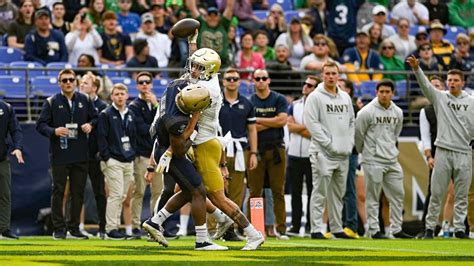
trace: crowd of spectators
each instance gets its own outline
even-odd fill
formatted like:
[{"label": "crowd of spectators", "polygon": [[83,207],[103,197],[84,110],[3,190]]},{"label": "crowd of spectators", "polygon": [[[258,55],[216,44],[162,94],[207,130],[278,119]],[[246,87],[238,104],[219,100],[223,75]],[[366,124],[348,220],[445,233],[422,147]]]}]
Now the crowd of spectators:
[{"label": "crowd of spectators", "polygon": [[[290,66],[284,70],[318,70],[325,61],[339,62],[344,71],[405,70],[400,63],[410,55],[423,56],[422,69],[427,70],[446,70],[454,66],[467,71],[474,61],[471,45],[474,41],[473,1],[467,0],[429,0],[425,1],[409,0],[398,1],[364,0],[351,1],[295,0],[292,5],[280,4],[276,1],[236,0],[189,0],[181,1],[149,0],[138,1],[126,0],[45,1],[23,0],[0,0],[0,34],[4,34],[8,46],[24,50],[24,59],[45,64],[52,62],[68,62],[76,65],[81,54],[91,55],[96,63],[107,64],[117,67],[184,67],[188,52],[186,40],[172,36],[170,29],[175,22],[186,17],[193,17],[201,22],[198,46],[212,48],[220,54],[224,68],[232,66],[250,73],[256,69],[275,66],[284,61],[274,52],[280,47],[287,47]],[[366,80],[381,80],[383,74],[367,75],[347,75],[357,85]],[[447,29],[452,26],[461,27],[457,36],[446,39]],[[385,76],[400,81],[401,75],[389,74]],[[418,53],[425,50],[426,43],[433,53]],[[263,10],[267,11],[266,18],[256,14]],[[295,10],[300,11],[291,17],[286,14]],[[293,10],[284,10],[289,6],[293,6]]]}]

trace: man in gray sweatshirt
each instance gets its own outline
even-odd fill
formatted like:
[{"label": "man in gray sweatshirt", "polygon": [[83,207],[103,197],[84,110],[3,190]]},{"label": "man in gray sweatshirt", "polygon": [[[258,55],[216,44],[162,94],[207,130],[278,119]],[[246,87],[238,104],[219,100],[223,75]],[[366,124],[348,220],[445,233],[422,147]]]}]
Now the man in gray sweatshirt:
[{"label": "man in gray sweatshirt", "polygon": [[438,122],[437,129],[437,137],[435,143],[437,147],[436,156],[432,177],[431,192],[432,196],[428,208],[428,213],[426,219],[426,224],[425,239],[432,239],[434,230],[438,222],[441,205],[447,191],[448,185],[451,177],[453,177],[455,189],[454,218],[455,238],[466,238],[464,221],[467,215],[468,195],[469,188],[472,180],[472,156],[470,144],[471,140],[474,139],[474,97],[470,96],[463,90],[464,84],[464,74],[460,71],[455,69],[448,71],[447,83],[449,91],[438,91],[432,85],[419,67],[419,62],[415,57],[411,56],[406,60],[414,71],[418,82],[424,94],[434,106]]},{"label": "man in gray sweatshirt", "polygon": [[383,80],[376,85],[377,97],[359,111],[355,125],[355,144],[357,151],[363,155],[362,164],[366,178],[366,199],[367,221],[369,226],[367,235],[374,239],[383,239],[388,238],[380,232],[379,221],[379,202],[382,188],[390,204],[390,232],[385,233],[396,238],[413,238],[402,231],[402,218],[404,194],[403,181],[403,172],[397,158],[399,153],[396,143],[403,126],[403,111],[396,105],[391,100],[394,94],[395,87],[393,82],[389,80]]},{"label": "man in gray sweatshirt", "polygon": [[342,226],[342,214],[343,204],[342,200],[345,193],[350,154],[354,145],[354,112],[350,95],[336,87],[339,75],[339,67],[334,63],[326,63],[322,69],[323,82],[308,96],[304,109],[304,121],[311,135],[311,143],[309,149],[309,154],[312,167],[313,183],[313,188],[310,201],[311,235],[312,239],[325,239],[326,237],[321,233],[322,219],[324,207],[327,199],[329,215],[329,222],[332,235],[336,238],[351,238],[344,233]]}]

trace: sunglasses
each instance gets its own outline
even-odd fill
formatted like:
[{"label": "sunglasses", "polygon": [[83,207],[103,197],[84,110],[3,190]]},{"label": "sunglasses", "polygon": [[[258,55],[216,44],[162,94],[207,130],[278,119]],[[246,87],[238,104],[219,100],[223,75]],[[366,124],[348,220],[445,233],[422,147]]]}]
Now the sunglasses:
[{"label": "sunglasses", "polygon": [[386,46],[382,47],[382,50],[392,50],[395,48],[392,46]]},{"label": "sunglasses", "polygon": [[224,79],[227,81],[230,82],[236,82],[241,78],[235,77],[228,77]]},{"label": "sunglasses", "polygon": [[255,81],[260,82],[262,80],[263,81],[267,81],[268,79],[268,77],[255,77],[255,79],[254,77]]},{"label": "sunglasses", "polygon": [[145,85],[146,84],[147,85],[152,83],[151,80],[139,80],[137,83],[141,85]]},{"label": "sunglasses", "polygon": [[417,35],[416,40],[425,40],[428,38],[426,36],[422,35],[418,36]]},{"label": "sunglasses", "polygon": [[313,44],[316,46],[327,46],[327,43],[325,42],[317,42]]},{"label": "sunglasses", "polygon": [[163,8],[163,5],[156,4],[152,7]]},{"label": "sunglasses", "polygon": [[69,83],[67,82],[72,83],[73,83],[77,80],[74,78],[63,78],[62,80],[61,78],[61,83]]},{"label": "sunglasses", "polygon": [[457,45],[467,45],[470,43],[466,42],[456,42]]},{"label": "sunglasses", "polygon": [[311,88],[315,87],[315,84],[313,84],[305,82],[304,85],[305,86],[309,87],[307,88]]}]

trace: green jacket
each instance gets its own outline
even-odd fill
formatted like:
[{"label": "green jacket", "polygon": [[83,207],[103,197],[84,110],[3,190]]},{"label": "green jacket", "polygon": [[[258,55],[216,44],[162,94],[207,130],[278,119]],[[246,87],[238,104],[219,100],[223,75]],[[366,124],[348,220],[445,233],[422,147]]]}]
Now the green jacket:
[{"label": "green jacket", "polygon": [[449,16],[449,21],[450,25],[460,26],[465,28],[474,27],[474,0],[466,0],[462,3],[464,1],[458,0],[454,0],[448,4]]},{"label": "green jacket", "polygon": [[[388,58],[381,55],[380,57],[385,70],[388,71],[405,71],[405,66],[403,60],[396,56],[391,57],[393,58]],[[401,74],[384,74],[384,78],[390,79],[394,81],[398,81],[407,79],[406,78],[406,76]]]},{"label": "green jacket", "polygon": [[[266,53],[262,55],[266,62],[276,60],[276,54],[274,48],[267,46],[267,48]],[[254,46],[252,50],[258,52],[258,47],[256,46]]]}]

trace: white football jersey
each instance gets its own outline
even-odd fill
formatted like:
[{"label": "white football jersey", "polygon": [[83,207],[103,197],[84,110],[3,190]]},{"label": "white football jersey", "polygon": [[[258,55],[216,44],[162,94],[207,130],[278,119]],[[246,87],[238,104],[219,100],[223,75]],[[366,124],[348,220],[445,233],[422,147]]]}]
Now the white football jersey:
[{"label": "white football jersey", "polygon": [[219,120],[219,113],[223,102],[223,98],[217,74],[216,74],[208,81],[199,80],[197,84],[201,85],[209,89],[211,98],[211,105],[206,109],[202,113],[200,118],[198,122],[198,129],[197,134],[194,140],[194,144],[197,145],[208,141],[217,137],[218,136]]}]

